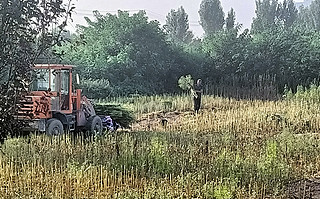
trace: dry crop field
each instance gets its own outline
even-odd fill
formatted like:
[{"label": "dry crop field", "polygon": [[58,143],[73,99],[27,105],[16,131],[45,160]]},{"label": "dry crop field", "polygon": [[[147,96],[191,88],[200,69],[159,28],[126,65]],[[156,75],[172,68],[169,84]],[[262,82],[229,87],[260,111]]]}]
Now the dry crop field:
[{"label": "dry crop field", "polygon": [[201,113],[192,114],[192,100],[187,96],[160,96],[110,99],[106,101],[124,105],[134,111],[137,121],[130,130],[108,133],[103,136],[86,138],[80,135],[67,134],[57,137],[33,134],[27,137],[13,138],[8,139],[1,145],[0,156],[0,198],[215,198],[219,199],[226,198],[319,198],[317,178],[320,174],[320,142],[318,133],[320,128],[320,103],[312,97],[305,98],[307,92],[300,95],[291,95],[284,100],[274,101],[240,100],[204,96]]}]

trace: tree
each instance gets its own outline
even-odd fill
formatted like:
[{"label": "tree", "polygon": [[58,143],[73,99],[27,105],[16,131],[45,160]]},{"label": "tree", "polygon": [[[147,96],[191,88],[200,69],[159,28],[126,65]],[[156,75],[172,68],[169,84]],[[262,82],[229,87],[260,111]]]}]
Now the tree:
[{"label": "tree", "polygon": [[310,11],[308,7],[300,6],[297,19],[297,25],[300,26],[301,26],[307,29],[314,29],[314,25],[313,25],[311,16]]},{"label": "tree", "polygon": [[1,45],[0,54],[0,126],[0,139],[3,139],[9,131],[12,133],[17,125],[14,125],[13,115],[16,110],[15,105],[17,98],[27,85],[30,69],[37,59],[45,50],[61,41],[60,36],[63,30],[66,25],[66,21],[72,10],[70,2],[65,6],[61,0],[44,0],[40,1],[32,0],[25,1],[7,0],[2,0],[0,3],[0,41]]},{"label": "tree", "polygon": [[276,23],[276,19],[278,15],[278,9],[277,11],[278,5],[278,0],[257,0],[256,3],[256,9],[255,14],[256,12],[256,16],[253,20],[252,27],[252,32],[255,33],[262,32],[267,29],[274,27]]},{"label": "tree", "polygon": [[200,18],[200,24],[204,30],[205,34],[209,35],[218,31],[222,30],[225,22],[224,17],[224,13],[219,0],[203,0],[201,3],[199,12]]},{"label": "tree", "polygon": [[293,25],[297,18],[298,11],[297,10],[294,4],[293,0],[284,0],[282,4],[277,2],[279,1],[277,0],[257,0],[256,3],[256,16],[253,20],[252,27],[252,32],[255,33],[259,33],[271,28],[275,28],[276,26],[289,27]]},{"label": "tree", "polygon": [[306,86],[320,77],[320,72],[318,68],[319,64],[319,44],[319,33],[299,27],[293,27],[288,28],[278,27],[274,29],[266,31],[253,37],[252,49],[251,60],[252,58],[251,64],[247,64],[248,68],[247,70],[255,74],[269,74],[276,75],[276,81],[280,91],[286,84],[291,88],[295,88],[298,84]]},{"label": "tree", "polygon": [[282,4],[280,3],[278,6],[277,11],[278,9],[278,14],[277,19],[278,17],[278,23],[280,23],[287,27],[290,26],[292,26],[297,19],[298,15],[298,11],[293,1],[294,0],[284,0]]},{"label": "tree", "polygon": [[309,26],[316,30],[320,31],[320,0],[313,0],[311,4],[308,10],[307,8],[306,10],[308,13],[308,19],[307,23],[311,24]]},{"label": "tree", "polygon": [[231,9],[228,13],[228,15],[226,19],[226,28],[227,30],[231,30],[231,29],[235,28],[235,19],[236,21],[235,13],[232,7]]},{"label": "tree", "polygon": [[225,77],[231,76],[243,72],[243,67],[246,66],[246,60],[250,53],[248,51],[248,47],[251,41],[251,36],[246,29],[242,34],[238,35],[237,31],[222,31],[218,33],[208,36],[203,40],[202,45],[202,49],[203,53],[207,55],[212,62],[204,69],[206,77],[209,81],[213,82],[217,82]]},{"label": "tree", "polygon": [[299,20],[299,24],[305,26],[303,27],[314,29],[320,31],[320,0],[315,0],[313,1],[312,1],[310,6],[305,8],[303,7],[300,8],[300,11],[298,15]]},{"label": "tree", "polygon": [[166,17],[166,23],[164,26],[165,31],[168,35],[170,39],[171,40],[175,42],[191,43],[193,37],[193,33],[189,30],[189,25],[188,16],[183,7],[181,6],[176,12],[173,8],[168,14]]}]

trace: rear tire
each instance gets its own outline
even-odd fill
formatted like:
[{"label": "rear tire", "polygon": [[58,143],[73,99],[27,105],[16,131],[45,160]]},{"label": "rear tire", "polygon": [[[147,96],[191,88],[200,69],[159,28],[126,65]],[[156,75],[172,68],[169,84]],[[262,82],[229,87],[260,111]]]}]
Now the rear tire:
[{"label": "rear tire", "polygon": [[100,117],[98,116],[91,116],[88,120],[87,122],[86,129],[89,133],[89,135],[97,135],[102,134],[103,127],[102,125],[102,121]]},{"label": "rear tire", "polygon": [[53,118],[51,119],[49,119],[46,126],[46,134],[49,135],[53,136],[58,135],[60,135],[64,133],[63,125],[60,120]]}]

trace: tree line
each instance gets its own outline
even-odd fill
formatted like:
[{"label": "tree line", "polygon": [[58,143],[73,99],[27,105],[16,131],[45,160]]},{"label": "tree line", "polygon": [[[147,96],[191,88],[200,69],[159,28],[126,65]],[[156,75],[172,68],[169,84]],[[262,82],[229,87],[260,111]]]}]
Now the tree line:
[{"label": "tree line", "polygon": [[84,91],[91,97],[100,97],[134,94],[150,94],[179,92],[177,81],[182,76],[190,74],[195,78],[202,78],[206,84],[215,85],[221,85],[225,84],[250,88],[263,78],[265,83],[273,85],[278,92],[282,92],[285,85],[294,89],[298,84],[306,85],[319,80],[319,62],[320,58],[319,47],[319,23],[320,0],[313,1],[310,7],[302,7],[298,10],[295,6],[293,0],[285,0],[281,3],[277,0],[256,0],[256,15],[250,29],[241,30],[242,25],[236,22],[236,12],[232,9],[225,15],[219,0],[202,0],[199,10],[200,23],[205,33],[203,38],[195,38],[189,27],[188,15],[182,6],[177,9],[173,9],[166,15],[166,24],[162,27],[159,22],[149,20],[144,10],[132,15],[125,11],[120,11],[116,14],[101,15],[98,11],[94,11],[94,21],[86,17],[87,25],[78,26],[77,33],[68,37],[69,41],[60,47],[54,48],[55,52],[62,54],[63,62],[74,64],[78,66],[77,70],[81,74]]},{"label": "tree line", "polygon": [[[9,126],[2,121],[11,121],[16,99],[26,86],[30,77],[29,72],[32,65],[41,62],[53,62],[51,58],[55,56],[54,62],[67,63],[77,65],[76,71],[80,74],[83,91],[91,97],[100,98],[112,96],[135,94],[145,94],[174,93],[181,91],[178,85],[178,79],[182,76],[191,75],[194,79],[202,78],[207,85],[220,86],[219,88],[248,88],[266,85],[275,88],[280,94],[285,86],[293,89],[298,85],[307,85],[318,82],[319,76],[319,59],[320,0],[314,0],[310,6],[297,9],[292,0],[285,0],[281,2],[274,0],[256,0],[256,15],[250,29],[241,30],[241,24],[236,22],[236,12],[232,9],[225,14],[219,0],[202,0],[199,10],[200,23],[205,33],[202,38],[195,37],[189,27],[188,15],[182,7],[170,10],[166,17],[166,23],[163,27],[158,21],[150,21],[144,10],[132,15],[125,11],[120,11],[116,14],[109,14],[103,15],[95,10],[93,21],[86,17],[87,25],[79,26],[76,33],[71,35],[64,32],[66,23],[74,7],[71,3],[65,4],[61,1],[50,0],[42,1],[21,1],[5,0],[0,2],[0,39],[2,46],[0,53],[0,88],[1,95],[0,100],[1,124],[0,131]],[[208,92],[213,87],[207,87]]]}]

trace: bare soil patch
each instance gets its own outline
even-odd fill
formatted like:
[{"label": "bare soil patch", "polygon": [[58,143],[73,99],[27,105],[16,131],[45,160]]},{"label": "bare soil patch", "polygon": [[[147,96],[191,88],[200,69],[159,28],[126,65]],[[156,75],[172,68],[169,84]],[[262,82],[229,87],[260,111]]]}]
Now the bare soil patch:
[{"label": "bare soil patch", "polygon": [[132,125],[132,130],[143,130],[147,131],[152,130],[155,128],[163,127],[164,128],[168,125],[180,122],[184,117],[189,116],[195,114],[191,111],[182,112],[178,111],[170,112],[158,111],[156,112],[148,113],[143,115],[133,124]]},{"label": "bare soil patch", "polygon": [[288,185],[288,190],[287,188],[288,193],[288,197],[292,199],[302,199],[300,198],[309,199],[320,199],[320,179],[303,179],[305,180],[300,180],[292,183]]}]

